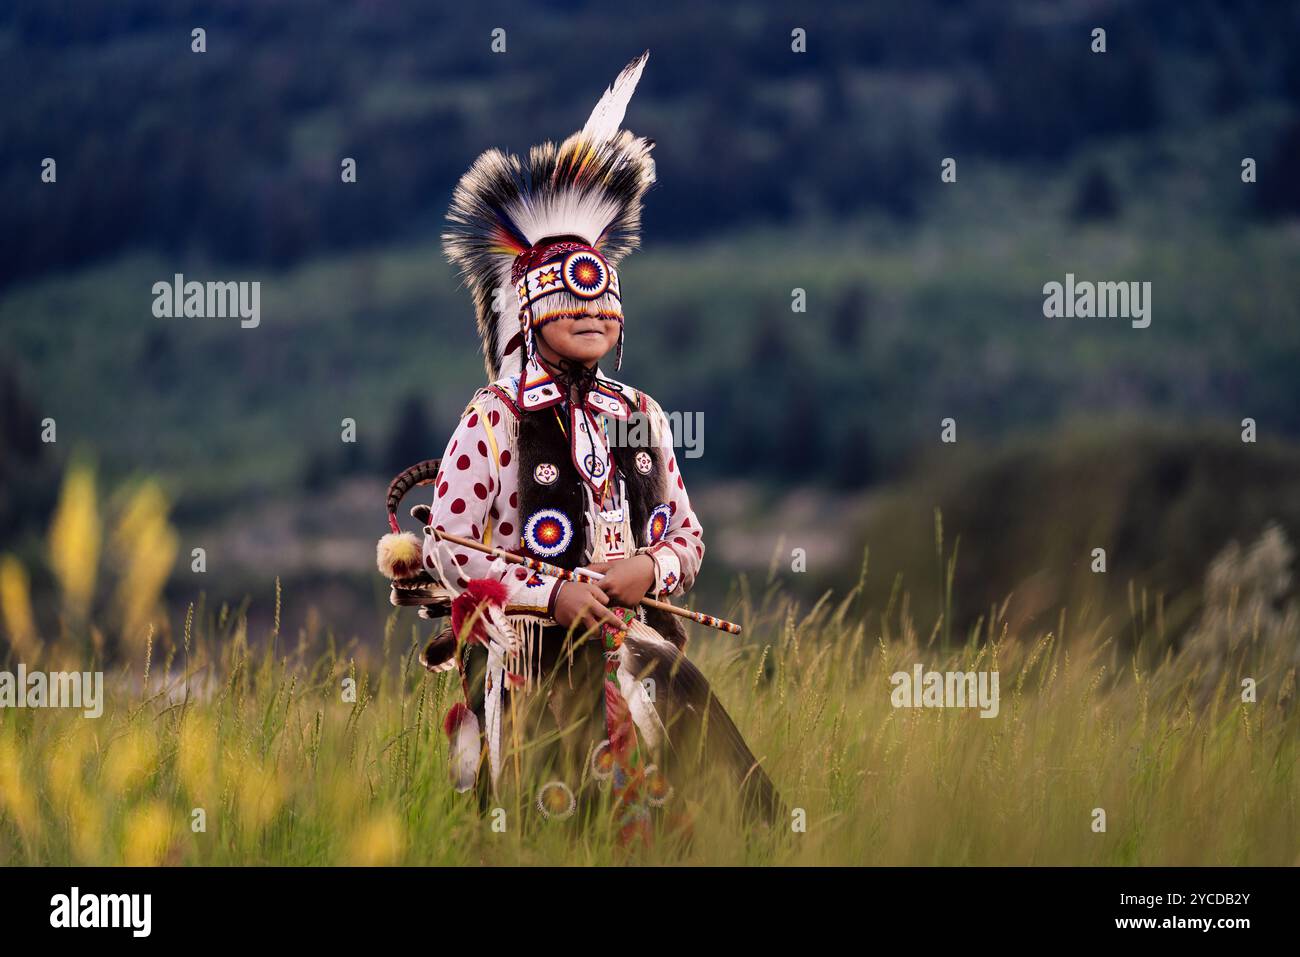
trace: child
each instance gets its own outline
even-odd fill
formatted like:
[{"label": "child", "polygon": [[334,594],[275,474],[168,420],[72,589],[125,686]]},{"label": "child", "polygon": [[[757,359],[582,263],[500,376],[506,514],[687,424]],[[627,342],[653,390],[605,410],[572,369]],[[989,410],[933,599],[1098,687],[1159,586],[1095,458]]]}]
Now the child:
[{"label": "child", "polygon": [[[611,782],[623,828],[643,828],[649,806],[670,802],[673,786],[699,784],[704,767],[726,768],[746,805],[770,816],[779,804],[770,782],[696,668],[680,652],[685,637],[674,615],[637,607],[642,598],[679,596],[692,586],[704,555],[702,532],[674,457],[671,429],[660,407],[646,394],[605,376],[597,364],[612,351],[621,366],[625,320],[616,264],[638,244],[642,196],[655,179],[650,142],[618,128],[649,53],[630,63],[597,105],[585,127],[562,143],[534,146],[526,160],[493,149],[480,156],[455,189],[443,246],[473,294],[489,381],[470,401],[441,459],[421,555],[426,570],[459,598],[452,615],[467,702],[449,713],[447,724],[460,788],[474,786],[483,736],[493,786],[506,770],[535,777],[537,808],[546,816],[568,816],[587,783]],[[438,531],[500,547],[567,569],[582,568],[603,574],[598,584],[562,580],[439,539]]]}]

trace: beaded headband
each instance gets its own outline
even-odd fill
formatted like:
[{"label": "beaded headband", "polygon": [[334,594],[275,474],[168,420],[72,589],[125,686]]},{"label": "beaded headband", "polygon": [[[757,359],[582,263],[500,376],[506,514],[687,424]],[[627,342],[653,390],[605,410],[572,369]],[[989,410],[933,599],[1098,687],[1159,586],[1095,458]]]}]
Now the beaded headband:
[{"label": "beaded headband", "polygon": [[534,306],[542,300],[559,293],[566,293],[577,300],[590,301],[608,295],[610,307],[599,314],[605,318],[622,320],[620,290],[617,272],[599,251],[588,245],[570,241],[563,241],[528,250],[516,259],[512,274],[521,308],[529,313],[531,326],[535,327],[566,314],[565,310],[539,315]]}]

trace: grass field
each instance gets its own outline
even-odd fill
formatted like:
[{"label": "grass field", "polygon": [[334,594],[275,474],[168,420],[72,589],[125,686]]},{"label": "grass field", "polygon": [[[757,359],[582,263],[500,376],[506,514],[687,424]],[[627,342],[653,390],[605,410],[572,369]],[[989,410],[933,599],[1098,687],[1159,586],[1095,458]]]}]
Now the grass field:
[{"label": "grass field", "polygon": [[[1297,771],[1300,719],[1294,706],[1295,616],[1275,627],[1230,620],[1226,653],[1209,658],[1160,652],[1160,621],[1145,596],[1134,596],[1134,620],[1115,627],[1074,621],[1064,611],[1052,628],[1016,635],[996,613],[944,650],[942,620],[918,631],[901,589],[883,610],[861,608],[857,590],[804,610],[790,604],[774,574],[761,590],[739,579],[728,611],[746,626],[743,639],[696,630],[691,650],[781,791],[792,817],[776,828],[744,829],[726,804],[697,810],[691,835],[665,834],[648,850],[623,851],[604,821],[547,822],[525,803],[503,796],[504,830],[449,786],[441,716],[459,693],[454,677],[427,675],[414,658],[422,639],[409,612],[392,615],[380,650],[337,643],[320,622],[281,635],[279,606],[271,634],[249,635],[245,608],[195,606],[173,632],[150,627],[122,664],[106,670],[106,710],[93,721],[70,709],[0,709],[0,862],[8,864],[603,864],[626,860],[704,864],[1296,864],[1300,842]],[[21,577],[9,562],[1,582],[10,641],[5,669],[85,670],[103,637],[65,608],[63,635],[44,643],[23,620]],[[894,708],[889,677],[918,663],[938,671],[997,670],[1002,694],[998,716],[982,719],[974,710]],[[66,488],[51,545],[69,549],[95,528]],[[1257,701],[1241,701],[1244,677],[1258,681]],[[355,680],[355,701],[344,700],[348,678]]]}]

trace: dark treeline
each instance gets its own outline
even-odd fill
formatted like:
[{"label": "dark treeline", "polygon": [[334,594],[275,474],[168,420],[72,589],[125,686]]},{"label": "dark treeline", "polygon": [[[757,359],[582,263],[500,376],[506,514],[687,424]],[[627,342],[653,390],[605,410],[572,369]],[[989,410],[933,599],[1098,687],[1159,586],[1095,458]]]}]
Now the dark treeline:
[{"label": "dark treeline", "polygon": [[[595,3],[463,4],[136,0],[103,3],[21,0],[0,14],[4,104],[0,156],[0,284],[96,260],[132,247],[194,252],[224,261],[282,267],[325,252],[435,232],[455,179],[487,144],[517,148],[576,129],[604,85],[638,49],[610,40],[608,5]],[[840,216],[862,210],[913,218],[936,155],[990,156],[1012,164],[1067,158],[1081,147],[1300,96],[1300,8],[1285,2],[1159,2],[1074,5],[940,2],[823,4],[797,11],[770,0],[731,5],[635,5],[619,11],[619,34],[654,50],[632,120],[637,130],[660,131],[659,164],[691,175],[664,176],[646,223],[664,241],[817,213]],[[1259,192],[1263,211],[1300,210],[1297,177],[1274,176]],[[1089,61],[1089,31],[1096,25],[1109,31],[1104,67]],[[350,190],[335,189],[343,156],[358,160],[360,181]],[[38,175],[45,156],[58,162],[59,189],[45,190]],[[1300,137],[1294,124],[1273,145],[1280,160]],[[791,29],[807,30],[807,54],[791,55]],[[189,50],[194,27],[206,29],[207,53]],[[490,52],[491,32],[505,28],[507,53]]]}]

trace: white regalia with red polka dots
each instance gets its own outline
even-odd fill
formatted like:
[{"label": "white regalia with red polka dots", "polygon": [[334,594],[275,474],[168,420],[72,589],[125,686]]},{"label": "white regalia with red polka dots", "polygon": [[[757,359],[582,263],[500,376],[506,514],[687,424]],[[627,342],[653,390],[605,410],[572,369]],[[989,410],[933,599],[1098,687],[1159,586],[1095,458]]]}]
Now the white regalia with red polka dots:
[{"label": "white regalia with red polka dots", "polygon": [[[519,550],[523,531],[519,507],[515,412],[494,391],[481,389],[464,413],[442,456],[429,522],[432,528],[509,550]],[[670,423],[656,402],[642,395],[650,421],[653,441],[666,470],[665,499],[668,528],[655,544],[635,550],[652,556],[656,567],[655,594],[661,597],[681,594],[691,588],[703,559],[704,545],[699,520],[692,508],[674,451]],[[426,535],[423,546],[426,569],[446,577],[445,585],[459,593],[470,579],[491,578],[504,582],[510,591],[507,613],[547,618],[559,580]],[[621,390],[634,409],[639,395],[629,387],[600,374],[603,384]],[[507,395],[519,395],[518,375],[499,379],[494,385]],[[589,531],[598,527],[599,517],[590,505],[585,519]],[[594,536],[589,534],[584,562],[593,560]],[[615,466],[611,458],[604,463],[606,473]],[[596,411],[598,419],[614,414]]]}]

